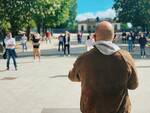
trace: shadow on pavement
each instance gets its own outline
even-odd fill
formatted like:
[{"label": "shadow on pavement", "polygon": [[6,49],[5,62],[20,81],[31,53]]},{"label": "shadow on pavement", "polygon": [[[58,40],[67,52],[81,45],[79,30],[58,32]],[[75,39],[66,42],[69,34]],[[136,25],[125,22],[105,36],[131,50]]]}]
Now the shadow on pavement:
[{"label": "shadow on pavement", "polygon": [[41,113],[81,113],[80,108],[44,108]]},{"label": "shadow on pavement", "polygon": [[5,68],[4,70],[0,70],[0,72],[6,72],[7,70]]},{"label": "shadow on pavement", "polygon": [[1,79],[0,80],[14,80],[18,78],[16,77],[5,77]]},{"label": "shadow on pavement", "polygon": [[30,64],[34,62],[32,61],[30,62],[17,62],[17,64]]},{"label": "shadow on pavement", "polygon": [[69,76],[65,75],[54,75],[56,76],[53,76],[49,77],[54,79],[55,78],[65,78]]},{"label": "shadow on pavement", "polygon": [[150,68],[150,66],[137,66],[137,68]]}]

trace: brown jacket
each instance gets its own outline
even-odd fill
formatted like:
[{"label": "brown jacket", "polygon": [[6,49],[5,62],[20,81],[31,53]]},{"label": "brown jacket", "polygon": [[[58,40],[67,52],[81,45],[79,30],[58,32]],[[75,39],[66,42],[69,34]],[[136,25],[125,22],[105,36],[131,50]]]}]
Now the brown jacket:
[{"label": "brown jacket", "polygon": [[81,101],[80,105],[82,113],[130,113],[131,111],[131,105],[128,93],[128,89],[134,90],[133,89],[137,88],[138,84],[137,74],[136,71],[135,67],[134,62],[131,56],[128,52],[121,50],[118,51],[111,55],[104,55],[96,48],[95,48],[90,51],[80,56],[76,61],[72,70],[71,72],[70,70],[69,76],[68,76],[70,80],[75,82],[79,82],[81,81],[82,92],[81,93]]}]

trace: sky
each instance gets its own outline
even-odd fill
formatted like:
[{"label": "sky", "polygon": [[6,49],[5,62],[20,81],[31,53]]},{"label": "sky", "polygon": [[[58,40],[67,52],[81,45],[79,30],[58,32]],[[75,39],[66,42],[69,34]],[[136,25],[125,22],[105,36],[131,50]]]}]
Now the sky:
[{"label": "sky", "polygon": [[84,20],[88,18],[94,18],[98,16],[98,17],[103,18],[114,18],[116,14],[114,10],[112,10],[113,2],[113,0],[78,0],[78,13],[77,20]]}]

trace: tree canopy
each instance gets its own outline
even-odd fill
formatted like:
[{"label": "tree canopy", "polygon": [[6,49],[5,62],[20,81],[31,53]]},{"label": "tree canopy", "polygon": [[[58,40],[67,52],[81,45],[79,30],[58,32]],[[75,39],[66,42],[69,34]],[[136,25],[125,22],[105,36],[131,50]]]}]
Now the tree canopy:
[{"label": "tree canopy", "polygon": [[120,22],[124,22],[125,23],[130,22],[134,25],[133,26],[137,27],[138,26],[142,27],[144,29],[148,29],[150,26],[150,0],[114,0],[115,3],[113,7],[116,11],[117,13],[117,17]]},{"label": "tree canopy", "polygon": [[[76,7],[72,6],[75,1],[76,4],[76,0],[0,0],[0,27],[2,30],[6,30],[10,29],[15,35],[18,34],[19,30],[21,30],[24,28],[30,28],[35,23],[37,27],[39,32],[40,32],[40,29],[43,28],[43,32],[48,28],[53,28],[60,25],[65,23],[69,20],[73,21],[71,23],[75,22],[76,12]],[[3,24],[6,23],[8,24]]]}]

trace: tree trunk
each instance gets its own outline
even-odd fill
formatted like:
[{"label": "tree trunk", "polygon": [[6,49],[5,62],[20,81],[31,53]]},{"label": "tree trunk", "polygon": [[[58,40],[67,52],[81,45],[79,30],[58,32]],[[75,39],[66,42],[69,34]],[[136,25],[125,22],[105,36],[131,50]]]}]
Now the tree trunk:
[{"label": "tree trunk", "polygon": [[30,36],[30,31],[31,27],[28,25],[26,32],[26,36],[27,36],[29,42]]},{"label": "tree trunk", "polygon": [[45,27],[43,25],[42,30],[42,34],[46,33],[45,32]]},{"label": "tree trunk", "polygon": [[19,29],[17,25],[15,25],[17,24],[13,22],[15,21],[12,21],[10,22],[11,26],[11,30],[13,37],[17,35],[18,35],[19,31]]},{"label": "tree trunk", "polygon": [[41,31],[41,26],[39,22],[37,25],[37,31],[40,35]]}]

